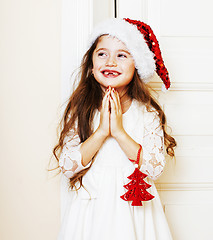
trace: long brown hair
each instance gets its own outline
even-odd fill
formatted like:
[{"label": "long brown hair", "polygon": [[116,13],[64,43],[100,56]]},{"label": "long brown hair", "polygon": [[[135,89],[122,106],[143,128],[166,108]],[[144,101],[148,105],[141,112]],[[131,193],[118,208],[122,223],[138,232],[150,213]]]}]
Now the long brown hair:
[{"label": "long brown hair", "polygon": [[[77,87],[73,92],[69,99],[62,118],[59,124],[61,130],[58,143],[53,149],[53,153],[58,162],[64,143],[64,138],[72,128],[80,138],[80,142],[84,142],[88,138],[89,138],[93,131],[92,127],[92,123],[95,111],[97,109],[101,106],[103,92],[98,82],[97,82],[92,74],[92,56],[95,49],[98,43],[99,39],[98,37],[94,43],[84,56],[82,62],[80,69],[80,79],[79,83]],[[160,120],[164,133],[164,142],[166,147],[166,151],[169,156],[174,157],[174,148],[176,145],[175,139],[166,132],[166,117],[161,107],[160,106],[151,94],[149,87],[139,78],[139,76],[136,69],[132,80],[129,84],[127,93],[130,98],[138,100],[140,102],[144,103],[148,111],[152,111],[153,108],[158,112]],[[75,188],[77,191],[76,184],[78,181],[80,185],[79,189],[82,185],[82,178],[90,168],[93,165],[91,164],[89,168],[83,170],[74,175],[70,180],[70,185],[71,189]],[[91,160],[94,161],[94,158]]]}]

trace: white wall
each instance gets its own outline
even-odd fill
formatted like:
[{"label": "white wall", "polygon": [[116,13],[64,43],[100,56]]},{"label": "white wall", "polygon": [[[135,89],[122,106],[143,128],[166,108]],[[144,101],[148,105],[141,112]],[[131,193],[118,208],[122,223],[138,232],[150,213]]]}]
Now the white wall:
[{"label": "white wall", "polygon": [[59,201],[59,178],[50,178],[46,170],[56,138],[56,127],[59,115],[60,95],[60,63],[61,5],[61,1],[51,0],[22,0],[18,1],[8,0],[1,0],[0,5],[0,47],[1,51],[0,58],[0,79],[1,83],[0,92],[0,104],[1,114],[0,135],[1,140],[0,144],[1,148],[0,155],[1,166],[0,183],[1,188],[0,207],[1,220],[0,221],[0,239],[5,240],[51,240],[56,239],[60,220]]}]

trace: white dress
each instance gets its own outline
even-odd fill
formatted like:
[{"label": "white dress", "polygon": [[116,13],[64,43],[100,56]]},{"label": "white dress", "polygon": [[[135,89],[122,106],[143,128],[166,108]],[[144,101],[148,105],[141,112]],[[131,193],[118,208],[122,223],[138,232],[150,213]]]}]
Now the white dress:
[{"label": "white dress", "polygon": [[[156,197],[148,202],[142,202],[143,206],[131,206],[131,202],[125,201],[120,198],[127,190],[122,186],[131,181],[127,177],[133,173],[135,166],[126,156],[115,139],[111,137],[106,140],[98,152],[94,162],[90,169],[83,178],[83,184],[87,190],[81,187],[77,194],[75,191],[68,190],[68,180],[76,173],[89,166],[91,163],[84,167],[81,163],[80,145],[78,136],[73,137],[73,131],[65,138],[65,143],[60,158],[59,164],[63,172],[63,178],[66,179],[67,188],[62,193],[65,200],[62,207],[62,221],[60,231],[58,236],[58,240],[156,240],[173,240],[163,211],[159,196],[153,181],[157,179],[161,174],[165,165],[163,132],[159,124],[159,120],[158,115],[154,112],[148,112],[143,104],[133,100],[131,105],[127,112],[123,113],[123,125],[125,130],[134,140],[142,145],[143,153],[143,163],[140,170],[149,176],[143,180],[152,185],[147,191]],[[94,131],[99,126],[100,114],[97,109],[93,123]]]}]

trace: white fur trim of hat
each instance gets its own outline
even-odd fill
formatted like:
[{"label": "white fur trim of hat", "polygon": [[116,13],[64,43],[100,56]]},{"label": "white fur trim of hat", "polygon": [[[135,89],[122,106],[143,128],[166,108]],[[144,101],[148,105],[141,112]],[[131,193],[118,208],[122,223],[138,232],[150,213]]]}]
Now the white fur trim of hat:
[{"label": "white fur trim of hat", "polygon": [[136,26],[127,22],[123,19],[113,18],[115,19],[108,19],[98,24],[94,29],[89,39],[89,43],[88,47],[90,48],[97,38],[101,36],[106,34],[117,38],[124,43],[131,54],[134,60],[135,64],[135,68],[136,68],[141,79],[145,81],[152,76],[156,68],[154,57],[154,53],[150,50],[143,36]]}]

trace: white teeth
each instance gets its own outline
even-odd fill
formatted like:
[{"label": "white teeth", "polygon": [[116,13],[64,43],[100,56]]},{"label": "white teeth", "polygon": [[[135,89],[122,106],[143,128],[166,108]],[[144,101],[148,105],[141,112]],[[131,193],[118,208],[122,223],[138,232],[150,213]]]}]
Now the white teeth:
[{"label": "white teeth", "polygon": [[112,72],[104,71],[104,75],[108,75],[111,74],[117,76],[119,74],[115,72]]}]

